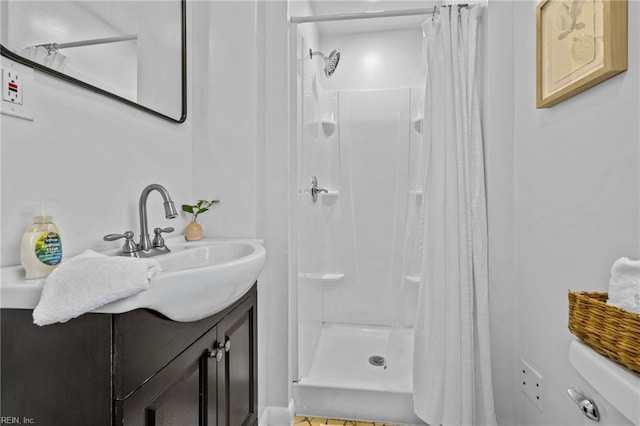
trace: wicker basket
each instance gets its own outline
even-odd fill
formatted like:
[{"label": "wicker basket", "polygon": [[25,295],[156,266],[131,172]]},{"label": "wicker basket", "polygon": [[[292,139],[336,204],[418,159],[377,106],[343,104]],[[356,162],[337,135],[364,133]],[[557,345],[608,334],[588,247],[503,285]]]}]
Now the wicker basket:
[{"label": "wicker basket", "polygon": [[607,304],[607,293],[584,292],[569,292],[569,330],[576,336],[599,353],[623,365],[633,371],[640,374],[640,314],[631,313]]}]

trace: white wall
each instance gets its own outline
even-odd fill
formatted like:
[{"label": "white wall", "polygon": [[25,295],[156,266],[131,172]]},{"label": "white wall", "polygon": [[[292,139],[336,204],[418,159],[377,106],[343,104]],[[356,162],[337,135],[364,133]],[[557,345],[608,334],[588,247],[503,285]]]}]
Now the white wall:
[{"label": "white wall", "polygon": [[206,235],[218,237],[246,237],[263,239],[267,251],[265,268],[258,280],[258,347],[259,415],[267,407],[286,407],[288,403],[288,262],[289,157],[288,94],[287,5],[285,1],[268,1],[232,1],[194,2],[194,22],[198,28],[198,44],[194,48],[194,60],[200,59],[199,67],[194,67],[194,80],[200,82],[194,93],[193,130],[193,198],[216,197],[221,202],[199,220],[204,226]]},{"label": "white wall", "polygon": [[236,1],[195,2],[193,6],[196,19],[200,21],[198,36],[200,45],[193,48],[200,66],[193,70],[199,84],[193,95],[196,106],[193,112],[194,125],[193,154],[193,187],[194,199],[220,199],[219,203],[208,213],[198,218],[205,230],[205,235],[221,237],[241,237],[256,238],[256,195],[258,130],[257,126],[258,114],[257,61],[257,2],[253,0]]},{"label": "white wall", "polygon": [[639,140],[639,29],[634,23],[640,21],[640,3],[629,2],[629,60],[628,71],[549,109],[535,109],[535,10],[537,2],[525,1],[513,4],[514,132],[513,136],[514,208],[513,214],[514,252],[518,342],[515,360],[526,359],[543,377],[543,412],[539,411],[517,390],[518,425],[581,425],[584,418],[565,394],[565,388],[579,384],[579,377],[567,360],[568,345],[573,337],[567,329],[567,289],[606,291],[611,264],[620,256],[639,258],[640,179]]},{"label": "white wall", "polygon": [[320,46],[324,54],[328,55],[333,49],[339,49],[341,53],[340,61],[336,70],[330,79],[322,79],[321,82],[328,91],[345,90],[370,90],[377,89],[421,87],[424,83],[424,76],[422,46],[422,29],[418,26],[414,28],[351,34],[329,35],[321,35]]},{"label": "white wall", "polygon": [[260,74],[263,79],[259,88],[263,101],[264,113],[262,125],[264,139],[258,150],[262,171],[258,179],[257,205],[258,215],[258,237],[263,238],[267,245],[267,262],[260,291],[262,291],[262,303],[259,307],[263,321],[262,338],[266,340],[263,355],[266,359],[261,384],[264,388],[262,403],[268,406],[287,407],[289,400],[289,372],[290,362],[288,346],[288,289],[289,259],[291,255],[288,250],[289,226],[291,201],[289,180],[291,173],[290,142],[289,79],[289,27],[286,0],[273,0],[264,2],[264,26],[258,38],[264,48],[264,58],[259,66]]}]

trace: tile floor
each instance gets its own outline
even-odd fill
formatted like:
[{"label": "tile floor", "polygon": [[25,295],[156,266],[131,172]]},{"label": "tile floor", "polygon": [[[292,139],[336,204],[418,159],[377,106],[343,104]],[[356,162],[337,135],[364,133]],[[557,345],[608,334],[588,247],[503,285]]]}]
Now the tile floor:
[{"label": "tile floor", "polygon": [[296,426],[324,426],[329,425],[352,426],[398,426],[390,423],[380,422],[367,422],[347,420],[335,419],[320,418],[314,417],[313,418],[301,416],[295,417],[293,425]]}]

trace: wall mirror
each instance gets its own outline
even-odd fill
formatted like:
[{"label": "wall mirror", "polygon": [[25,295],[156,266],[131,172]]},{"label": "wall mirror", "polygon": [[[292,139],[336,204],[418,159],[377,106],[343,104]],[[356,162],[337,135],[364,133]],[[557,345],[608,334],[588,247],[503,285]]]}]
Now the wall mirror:
[{"label": "wall mirror", "polygon": [[75,0],[49,1],[0,0],[1,9],[0,36],[2,55],[18,62],[115,99],[163,118],[180,123],[186,119],[186,0],[143,0],[133,1]]}]

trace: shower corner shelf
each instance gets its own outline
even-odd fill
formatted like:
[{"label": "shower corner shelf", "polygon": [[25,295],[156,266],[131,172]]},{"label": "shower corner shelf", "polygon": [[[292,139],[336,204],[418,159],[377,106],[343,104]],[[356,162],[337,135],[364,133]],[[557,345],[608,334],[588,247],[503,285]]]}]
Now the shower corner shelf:
[{"label": "shower corner shelf", "polygon": [[336,200],[339,194],[339,191],[331,190],[327,191],[329,192],[324,193],[320,193],[320,195],[323,201],[328,202],[332,202]]},{"label": "shower corner shelf", "polygon": [[344,274],[340,273],[299,273],[299,277],[310,281],[311,282],[326,284],[336,283],[342,281],[344,278]]},{"label": "shower corner shelf", "polygon": [[417,204],[421,204],[423,195],[423,191],[419,189],[415,190],[411,190],[410,192],[410,195],[414,196]]},{"label": "shower corner shelf", "polygon": [[[330,202],[336,199],[339,195],[339,191],[333,190],[329,190],[326,192],[321,192],[317,194],[319,198],[320,198],[326,201]],[[308,197],[310,192],[309,190],[305,189],[300,189],[302,190],[298,190],[298,194],[302,196]]]},{"label": "shower corner shelf", "polygon": [[337,126],[337,122],[330,120],[321,120],[319,121],[311,121],[306,123],[304,127],[314,138],[318,138],[320,135],[320,128],[322,132],[322,135],[328,138],[333,135]]},{"label": "shower corner shelf", "polygon": [[321,120],[321,124],[323,132],[326,137],[328,137],[332,136],[335,131],[337,124],[335,121],[329,120]]},{"label": "shower corner shelf", "polygon": [[419,116],[412,120],[411,119],[412,126],[416,132],[420,133],[421,134],[422,133],[424,117],[420,116]]},{"label": "shower corner shelf", "polygon": [[405,277],[406,281],[407,284],[410,285],[417,286],[420,284],[421,280],[419,276],[415,276],[411,275]]}]

